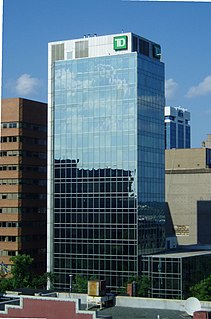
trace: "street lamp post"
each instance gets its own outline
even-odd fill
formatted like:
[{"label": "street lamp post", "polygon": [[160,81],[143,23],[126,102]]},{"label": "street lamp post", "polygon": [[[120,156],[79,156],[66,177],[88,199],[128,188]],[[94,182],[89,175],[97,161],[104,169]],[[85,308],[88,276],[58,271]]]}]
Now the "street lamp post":
[{"label": "street lamp post", "polygon": [[71,274],[69,274],[69,292],[71,295],[72,291],[72,279],[73,275]]}]

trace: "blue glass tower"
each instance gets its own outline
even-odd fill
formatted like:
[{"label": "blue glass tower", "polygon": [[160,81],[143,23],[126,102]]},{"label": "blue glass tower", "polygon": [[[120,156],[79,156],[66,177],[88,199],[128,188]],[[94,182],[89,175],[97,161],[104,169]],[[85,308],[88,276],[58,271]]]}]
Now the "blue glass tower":
[{"label": "blue glass tower", "polygon": [[191,142],[190,129],[190,123],[189,125],[190,118],[190,114],[187,110],[180,107],[174,107],[166,106],[165,109],[165,148],[167,149],[178,148],[190,148]]},{"label": "blue glass tower", "polygon": [[160,59],[160,46],[131,33],[98,37],[92,37],[49,44],[49,105],[48,196],[48,270],[56,274],[55,288],[69,290],[69,274],[78,274],[89,277],[94,276],[106,280],[108,287],[121,287],[128,278],[141,272],[141,255],[160,251],[165,244],[163,203],[164,205],[164,66]]}]

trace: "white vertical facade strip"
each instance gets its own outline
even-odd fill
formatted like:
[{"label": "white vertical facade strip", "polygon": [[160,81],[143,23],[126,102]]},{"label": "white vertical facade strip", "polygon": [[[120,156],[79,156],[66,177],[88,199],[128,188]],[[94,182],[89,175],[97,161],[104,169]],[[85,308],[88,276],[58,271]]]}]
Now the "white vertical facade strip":
[{"label": "white vertical facade strip", "polygon": [[53,268],[52,264],[53,258],[53,218],[53,200],[52,196],[53,192],[53,185],[52,180],[53,176],[53,172],[52,168],[53,168],[52,158],[53,146],[52,147],[53,139],[53,116],[52,111],[53,113],[52,96],[52,86],[51,82],[52,78],[51,61],[51,47],[49,44],[48,49],[48,139],[47,162],[47,216],[47,272],[52,272]]}]

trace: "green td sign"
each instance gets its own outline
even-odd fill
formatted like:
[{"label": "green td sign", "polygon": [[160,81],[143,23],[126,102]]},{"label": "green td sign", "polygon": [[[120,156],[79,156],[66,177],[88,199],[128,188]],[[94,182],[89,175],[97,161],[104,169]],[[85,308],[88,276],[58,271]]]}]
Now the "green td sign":
[{"label": "green td sign", "polygon": [[123,50],[127,49],[128,41],[128,37],[126,36],[116,36],[118,37],[114,37],[114,43],[113,41],[114,46],[114,50]]}]

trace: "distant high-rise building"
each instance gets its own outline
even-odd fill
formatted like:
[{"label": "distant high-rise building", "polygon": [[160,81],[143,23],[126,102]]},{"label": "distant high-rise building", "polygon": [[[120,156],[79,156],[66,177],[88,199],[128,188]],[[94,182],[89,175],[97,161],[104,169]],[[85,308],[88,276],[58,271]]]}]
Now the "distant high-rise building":
[{"label": "distant high-rise building", "polygon": [[47,104],[20,98],[2,99],[1,113],[0,166],[0,262],[10,267],[11,262],[10,258],[19,254],[28,254],[34,258],[34,270],[38,272],[46,272],[46,234],[47,180]]},{"label": "distant high-rise building", "polygon": [[189,125],[190,118],[190,114],[187,110],[180,107],[176,107],[166,106],[165,109],[165,148],[167,149],[178,148],[190,148],[191,144],[190,129],[190,123]]},{"label": "distant high-rise building", "polygon": [[54,272],[56,280],[54,284],[56,288],[69,290],[69,275],[96,276],[100,279],[106,279],[108,287],[122,287],[127,279],[141,272],[140,261],[141,255],[161,251],[165,244],[163,203],[164,202],[164,64],[160,61],[161,53],[160,45],[131,33],[113,35],[86,37],[81,39],[49,43],[49,79],[48,174],[48,271]]}]

